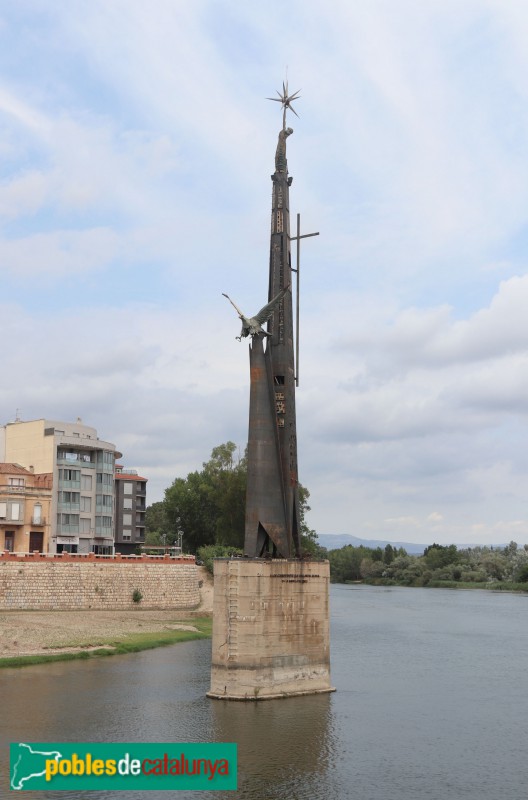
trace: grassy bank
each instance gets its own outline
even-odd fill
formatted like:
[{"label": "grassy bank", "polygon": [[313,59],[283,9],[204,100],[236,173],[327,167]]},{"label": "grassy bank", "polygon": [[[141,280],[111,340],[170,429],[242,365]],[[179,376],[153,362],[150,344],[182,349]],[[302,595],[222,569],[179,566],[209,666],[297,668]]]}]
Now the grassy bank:
[{"label": "grassy bank", "polygon": [[399,586],[407,588],[434,588],[457,589],[477,589],[498,592],[521,593],[528,593],[528,583],[502,581],[488,582],[490,581],[480,582],[445,580],[430,580],[426,583],[420,577],[412,582],[399,582],[392,579],[372,579],[360,581],[345,581],[346,584],[357,584],[363,583],[368,585],[383,586]]},{"label": "grassy bank", "polygon": [[528,585],[524,583],[503,581],[489,582],[449,581],[445,580],[432,580],[426,585],[432,588],[479,589],[483,589],[493,591],[524,593],[528,593]]},{"label": "grassy bank", "polygon": [[[61,648],[65,652],[55,652],[51,654],[42,653],[35,655],[29,655],[0,658],[0,668],[17,667],[61,661],[83,660],[137,652],[144,650],[171,645],[179,642],[211,637],[212,619],[208,617],[198,617],[188,620],[182,620],[180,624],[193,625],[197,630],[171,630],[129,634],[117,639],[111,639],[103,637],[90,637],[90,641],[78,641],[62,644]],[[72,653],[71,648],[80,648]]]}]

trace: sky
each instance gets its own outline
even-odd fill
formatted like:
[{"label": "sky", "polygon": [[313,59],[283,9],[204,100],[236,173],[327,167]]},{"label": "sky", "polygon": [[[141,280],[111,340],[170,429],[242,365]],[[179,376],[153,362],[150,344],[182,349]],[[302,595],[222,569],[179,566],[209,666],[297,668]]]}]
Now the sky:
[{"label": "sky", "polygon": [[239,322],[223,291],[252,315],[267,301],[271,184],[277,135],[282,123],[280,104],[268,102],[287,78],[291,92],[301,90],[288,143],[291,213],[301,213],[302,233],[320,232],[302,243],[299,387],[297,397],[299,477],[311,494],[308,524],[319,533],[347,533],[363,538],[430,543],[497,544],[528,540],[528,5],[520,0],[270,0],[263,4],[226,0],[68,0],[5,0],[0,3],[0,329],[3,379],[0,383],[0,425],[19,419],[83,420],[123,453],[123,464],[148,478],[148,503],[158,501],[175,478],[201,468],[214,447],[231,439],[243,452],[247,439],[249,383],[248,342],[238,343]]}]

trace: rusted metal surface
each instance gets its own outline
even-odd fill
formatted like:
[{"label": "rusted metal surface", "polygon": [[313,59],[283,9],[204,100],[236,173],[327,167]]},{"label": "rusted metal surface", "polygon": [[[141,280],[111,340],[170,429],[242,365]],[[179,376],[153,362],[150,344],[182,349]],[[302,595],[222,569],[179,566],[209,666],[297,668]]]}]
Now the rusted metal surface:
[{"label": "rusted metal surface", "polygon": [[277,432],[276,413],[269,381],[270,370],[263,347],[263,335],[253,336],[250,351],[250,372],[251,376],[250,397],[250,414],[248,444],[248,466],[246,507],[245,554],[252,556],[262,556],[270,543],[284,557],[291,555],[291,547],[287,532],[287,522],[282,475],[282,469]]},{"label": "rusted metal surface", "polygon": [[291,180],[288,176],[287,163],[284,150],[284,157],[272,176],[273,185],[268,297],[270,301],[282,295],[269,320],[267,334],[259,333],[253,335],[250,350],[250,369],[251,379],[248,448],[248,478],[246,502],[245,554],[251,557],[259,557],[266,553],[285,558],[299,555],[299,508],[295,390],[295,374],[292,293],[284,291],[291,285],[292,277],[290,246],[289,191]]}]

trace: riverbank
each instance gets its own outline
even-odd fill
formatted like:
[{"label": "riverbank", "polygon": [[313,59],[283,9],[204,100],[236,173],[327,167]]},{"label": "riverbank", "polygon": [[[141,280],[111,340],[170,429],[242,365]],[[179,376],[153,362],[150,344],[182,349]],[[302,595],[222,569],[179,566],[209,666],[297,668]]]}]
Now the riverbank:
[{"label": "riverbank", "polygon": [[211,576],[203,567],[199,567],[200,593],[200,604],[195,610],[142,610],[140,606],[134,610],[74,611],[8,611],[0,614],[0,666],[13,666],[50,661],[97,657],[137,651],[165,645],[180,641],[210,636],[213,599],[213,584]]},{"label": "riverbank", "polygon": [[362,584],[376,586],[396,586],[404,588],[422,588],[445,589],[480,590],[495,592],[524,594],[528,594],[528,583],[524,583],[503,581],[491,581],[479,582],[444,580],[431,580],[425,583],[419,579],[411,583],[399,582],[392,580],[375,579],[373,580],[345,581],[344,584]]}]

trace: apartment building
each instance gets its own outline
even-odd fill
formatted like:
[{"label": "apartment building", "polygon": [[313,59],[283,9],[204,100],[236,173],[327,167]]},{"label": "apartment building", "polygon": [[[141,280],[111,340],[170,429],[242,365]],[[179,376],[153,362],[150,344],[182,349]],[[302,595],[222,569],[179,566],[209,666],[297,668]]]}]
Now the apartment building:
[{"label": "apartment building", "polygon": [[17,421],[0,427],[0,461],[6,464],[17,464],[34,474],[51,473],[51,492],[47,551],[52,553],[59,552],[113,554],[114,514],[114,478],[115,460],[122,457],[113,444],[100,439],[95,428],[87,426],[78,418],[75,424],[44,419],[25,422]]},{"label": "apartment building", "polygon": [[124,554],[130,554],[135,553],[145,540],[146,485],[147,479],[138,475],[137,470],[125,469],[120,465],[116,465],[115,480],[115,551]]},{"label": "apartment building", "polygon": [[50,515],[52,491],[52,473],[37,474],[14,463],[0,463],[0,552],[4,550],[11,552],[48,552],[50,535]]}]

